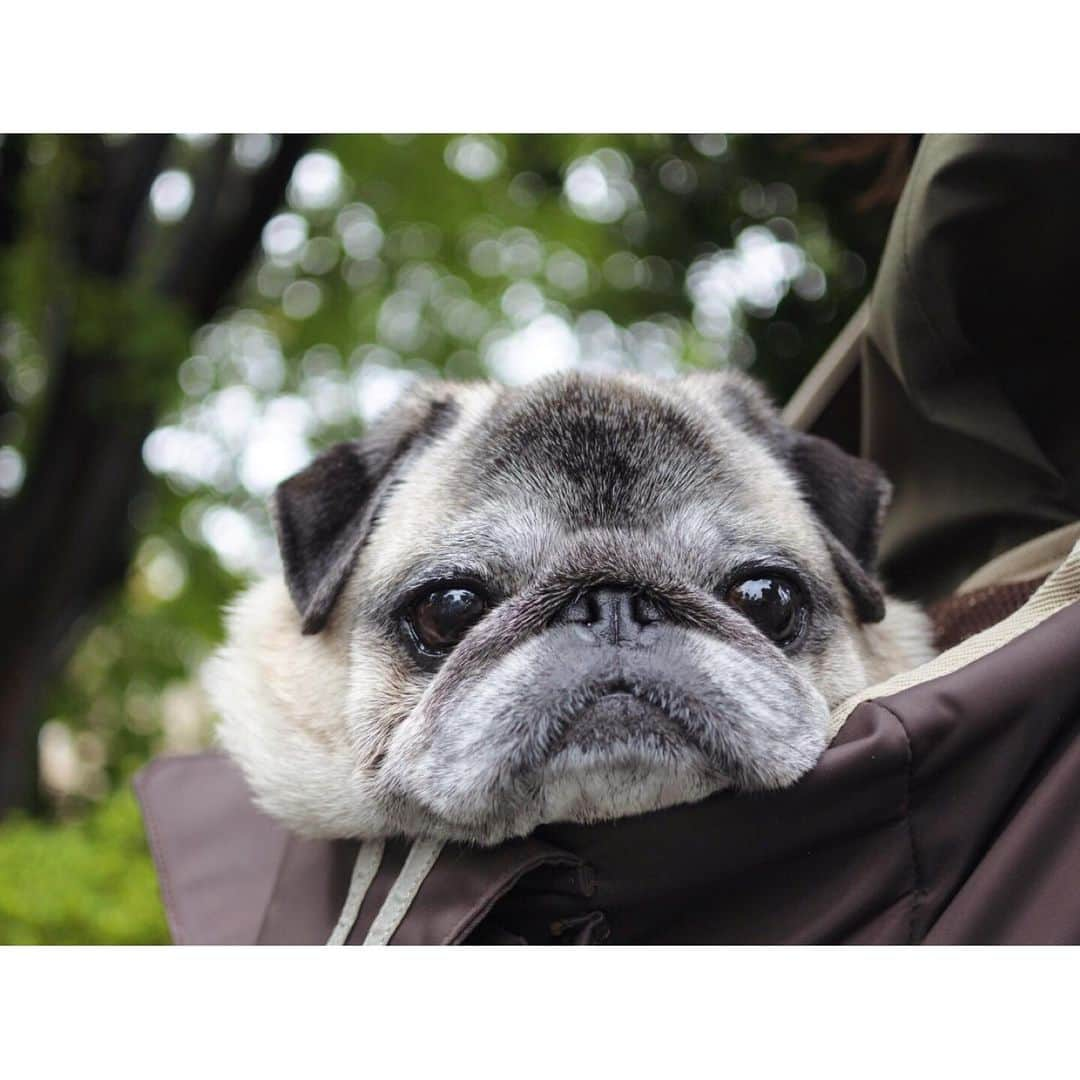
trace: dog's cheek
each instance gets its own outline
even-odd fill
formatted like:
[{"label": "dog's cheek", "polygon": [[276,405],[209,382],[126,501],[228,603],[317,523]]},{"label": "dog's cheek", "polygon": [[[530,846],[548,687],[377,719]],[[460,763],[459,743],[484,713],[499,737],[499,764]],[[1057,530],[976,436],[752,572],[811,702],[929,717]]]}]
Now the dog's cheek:
[{"label": "dog's cheek", "polygon": [[712,749],[718,763],[725,762],[734,786],[745,789],[769,789],[789,786],[814,767],[826,745],[829,710],[825,699],[809,678],[787,659],[763,643],[760,651],[737,648],[704,634],[695,634],[695,653],[703,681],[700,739]]},{"label": "dog's cheek", "polygon": [[825,700],[830,710],[867,685],[869,678],[864,656],[865,651],[863,641],[865,634],[863,628],[854,629],[837,619],[823,636],[824,644],[815,651],[806,651],[791,658],[791,663],[809,683],[813,685]]},{"label": "dog's cheek", "polygon": [[243,771],[262,809],[299,834],[336,837],[380,835],[386,824],[371,788],[358,772],[346,719],[349,669],[347,644],[330,629],[315,637],[301,636],[291,601],[280,579],[254,586],[237,601],[228,619],[228,641],[206,668],[207,688],[220,714],[218,740]]},{"label": "dog's cheek", "polygon": [[451,685],[435,679],[416,707],[389,738],[382,771],[385,788],[396,801],[413,806],[423,817],[433,816],[445,822],[453,833],[478,839],[495,834],[506,835],[528,814],[525,804],[536,801],[537,792],[515,778],[523,743],[538,705],[529,696],[541,664],[536,641],[526,643],[466,680],[456,681]]},{"label": "dog's cheek", "polygon": [[344,720],[357,765],[363,769],[376,769],[385,757],[393,734],[405,723],[420,703],[430,679],[416,670],[393,651],[389,651],[384,637],[375,631],[360,629],[355,631],[350,645],[347,699]]}]

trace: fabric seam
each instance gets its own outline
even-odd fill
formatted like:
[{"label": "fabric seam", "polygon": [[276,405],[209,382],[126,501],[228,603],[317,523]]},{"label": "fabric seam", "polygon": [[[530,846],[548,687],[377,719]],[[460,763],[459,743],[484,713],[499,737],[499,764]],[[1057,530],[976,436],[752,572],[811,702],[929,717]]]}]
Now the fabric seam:
[{"label": "fabric seam", "polygon": [[914,757],[910,734],[900,716],[892,709],[878,700],[873,703],[893,719],[899,727],[904,737],[906,750],[904,818],[908,837],[913,881],[912,896],[909,915],[908,944],[917,944],[916,932],[921,899],[925,896],[924,880],[916,840],[912,809],[913,803],[912,796]]},{"label": "fabric seam", "polygon": [[516,870],[508,879],[504,879],[489,895],[483,898],[478,906],[474,906],[443,938],[443,944],[462,943],[480,924],[487,917],[498,902],[528,873],[548,863],[581,867],[586,865],[584,861],[569,857],[553,857],[549,854],[542,854],[534,857]]},{"label": "fabric seam", "polygon": [[[902,258],[904,275],[920,317],[942,351],[941,357],[948,374],[953,375],[957,369],[952,360],[948,345],[936,322],[929,314],[924,304],[919,285],[911,267],[911,232],[913,215],[910,204],[904,207],[903,227]],[[913,165],[909,179],[909,183],[913,182],[917,171],[921,171],[927,167],[923,162],[917,161]],[[971,349],[965,339],[964,345],[970,355]]]},{"label": "fabric seam", "polygon": [[[186,936],[174,894],[168,860],[165,856],[165,845],[157,827],[156,816],[148,802],[142,801],[143,818],[146,823],[151,852],[158,870],[161,897],[169,925],[173,943],[177,945],[186,944]],[[145,774],[144,787],[153,775],[160,772],[172,763],[167,760],[150,763]]]}]

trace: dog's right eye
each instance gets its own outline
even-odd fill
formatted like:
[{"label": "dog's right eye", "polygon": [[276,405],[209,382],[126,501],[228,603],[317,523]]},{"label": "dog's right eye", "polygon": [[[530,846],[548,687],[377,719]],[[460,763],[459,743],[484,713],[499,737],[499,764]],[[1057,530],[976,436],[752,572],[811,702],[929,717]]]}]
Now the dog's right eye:
[{"label": "dog's right eye", "polygon": [[436,655],[446,654],[462,640],[467,632],[485,613],[488,605],[480,594],[468,588],[453,587],[430,592],[414,606],[409,621],[417,642],[426,653]]},{"label": "dog's right eye", "polygon": [[796,587],[786,578],[763,573],[755,573],[735,582],[728,590],[725,600],[748,618],[772,641],[781,646],[790,645],[799,634],[805,618],[804,608],[800,594]]}]

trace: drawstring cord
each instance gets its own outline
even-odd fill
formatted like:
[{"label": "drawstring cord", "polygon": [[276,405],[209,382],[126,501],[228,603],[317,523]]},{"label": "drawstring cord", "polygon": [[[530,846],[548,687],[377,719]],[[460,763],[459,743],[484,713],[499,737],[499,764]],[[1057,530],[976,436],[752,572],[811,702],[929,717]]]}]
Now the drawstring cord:
[{"label": "drawstring cord", "polygon": [[442,842],[430,841],[417,841],[412,847],[399,875],[367,934],[363,945],[387,945],[437,859],[443,846]]},{"label": "drawstring cord", "polygon": [[[444,842],[424,840],[415,842],[367,934],[363,945],[387,945],[438,858]],[[355,862],[345,903],[327,945],[344,945],[354,926],[364,899],[378,871],[384,852],[384,840],[362,842]]]},{"label": "drawstring cord", "polygon": [[354,925],[364,898],[377,873],[383,856],[385,844],[382,840],[362,842],[355,861],[345,902],[337,922],[328,940],[326,945],[343,945]]}]

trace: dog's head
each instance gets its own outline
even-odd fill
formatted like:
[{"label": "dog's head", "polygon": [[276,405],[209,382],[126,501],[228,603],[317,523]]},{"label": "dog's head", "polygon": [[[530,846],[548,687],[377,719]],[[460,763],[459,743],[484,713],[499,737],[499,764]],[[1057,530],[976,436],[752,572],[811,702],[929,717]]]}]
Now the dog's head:
[{"label": "dog's head", "polygon": [[703,797],[722,788],[759,789],[789,785],[814,766],[825,745],[829,707],[875,679],[919,658],[883,630],[886,602],[872,569],[888,487],[878,470],[821,440],[789,431],[753,384],[735,375],[698,375],[667,383],[632,377],[558,377],[517,389],[436,383],[413,394],[361,440],[336,446],[278,489],[274,510],[285,574],[242,597],[230,618],[230,637],[210,677],[225,745],[243,767],[264,808],[301,832],[340,836],[427,836],[489,843],[528,832],[541,822],[611,818]]}]

